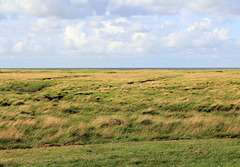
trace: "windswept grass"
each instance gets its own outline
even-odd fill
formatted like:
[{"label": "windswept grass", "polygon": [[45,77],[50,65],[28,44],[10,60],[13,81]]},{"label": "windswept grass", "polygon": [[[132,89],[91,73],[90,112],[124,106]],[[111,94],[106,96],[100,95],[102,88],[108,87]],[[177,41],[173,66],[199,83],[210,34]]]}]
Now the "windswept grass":
[{"label": "windswept grass", "polygon": [[53,145],[90,144],[119,142],[194,139],[223,138],[240,138],[240,75],[238,70],[206,71],[171,71],[151,70],[129,71],[91,70],[48,70],[44,71],[38,70],[1,70],[0,75],[0,149],[38,147],[36,146]]}]

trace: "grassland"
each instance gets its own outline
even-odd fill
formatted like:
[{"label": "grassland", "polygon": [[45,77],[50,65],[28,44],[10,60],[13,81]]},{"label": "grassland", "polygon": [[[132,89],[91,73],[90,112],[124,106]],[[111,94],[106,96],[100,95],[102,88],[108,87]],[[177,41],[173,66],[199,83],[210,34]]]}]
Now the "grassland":
[{"label": "grassland", "polygon": [[150,70],[131,71],[87,70],[0,70],[0,149],[32,148],[48,146],[58,146],[107,143],[117,143],[124,142],[192,139],[229,138],[240,138],[240,71],[236,70],[210,71],[172,71]]},{"label": "grassland", "polygon": [[150,142],[113,143],[107,144],[76,146],[52,147],[10,150],[0,150],[0,166],[32,166],[67,166],[65,167],[74,166],[177,166],[186,167],[190,166],[199,167],[211,167],[222,166],[226,167],[230,166],[239,167],[240,161],[240,142],[236,140],[223,139],[225,140],[202,140],[180,141]]}]

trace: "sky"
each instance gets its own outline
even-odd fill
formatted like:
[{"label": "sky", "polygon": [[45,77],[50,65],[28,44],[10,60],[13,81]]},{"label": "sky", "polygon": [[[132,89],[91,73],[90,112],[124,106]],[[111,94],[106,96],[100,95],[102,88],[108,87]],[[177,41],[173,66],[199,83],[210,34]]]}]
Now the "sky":
[{"label": "sky", "polygon": [[0,68],[117,68],[132,67],[137,68],[196,67],[240,67],[240,0],[0,0]]}]

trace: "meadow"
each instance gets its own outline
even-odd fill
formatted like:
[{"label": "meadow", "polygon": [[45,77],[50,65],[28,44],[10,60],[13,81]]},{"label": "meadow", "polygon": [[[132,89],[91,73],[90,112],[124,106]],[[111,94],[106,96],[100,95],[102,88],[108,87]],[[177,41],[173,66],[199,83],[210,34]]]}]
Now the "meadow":
[{"label": "meadow", "polygon": [[84,166],[82,167],[91,166],[114,166],[112,167],[121,166],[125,167],[132,166],[158,166],[188,167],[190,166],[197,167],[239,167],[240,161],[240,142],[235,139],[225,139],[215,140],[209,139],[207,140],[162,141],[140,142],[114,143],[92,145],[55,147],[46,147],[26,149],[0,150],[0,166],[2,167],[6,166],[17,167],[49,166],[56,167],[62,166],[64,167],[77,166],[75,167]]},{"label": "meadow", "polygon": [[178,70],[174,71],[168,70],[144,70],[128,71],[106,70],[0,70],[0,150],[35,148],[54,146],[92,145],[109,143],[114,144],[132,142],[152,142],[174,140],[219,139],[240,139],[240,70],[188,70],[182,71]]}]

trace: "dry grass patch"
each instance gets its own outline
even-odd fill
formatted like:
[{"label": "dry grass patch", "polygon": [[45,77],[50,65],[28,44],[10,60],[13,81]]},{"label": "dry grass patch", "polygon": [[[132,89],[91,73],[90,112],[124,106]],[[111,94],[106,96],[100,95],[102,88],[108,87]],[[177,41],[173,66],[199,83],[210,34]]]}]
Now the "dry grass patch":
[{"label": "dry grass patch", "polygon": [[110,116],[100,116],[95,119],[95,120],[91,123],[95,126],[99,128],[108,127],[119,126],[124,125],[125,127],[128,123],[127,119],[121,116],[118,116],[112,115]]},{"label": "dry grass patch", "polygon": [[206,117],[200,116],[196,114],[193,118],[190,118],[186,120],[183,120],[183,122],[186,126],[186,133],[191,134],[197,134],[201,132],[208,132],[213,135],[216,133],[225,132],[225,133],[229,132],[230,133],[238,134],[240,133],[240,129],[239,124],[235,119],[234,123],[232,118],[226,118],[218,116],[210,115]]},{"label": "dry grass patch", "polygon": [[55,71],[48,73],[42,73],[40,70],[39,72],[29,73],[28,72],[24,73],[0,73],[0,77],[4,79],[21,80],[38,79],[47,78],[51,78],[62,77],[66,75],[63,73],[59,73],[56,71]]},{"label": "dry grass patch", "polygon": [[42,126],[45,128],[62,127],[64,126],[70,121],[66,118],[60,118],[52,116],[42,116],[40,119],[40,123],[42,123]]},{"label": "dry grass patch", "polygon": [[19,127],[32,126],[37,124],[37,121],[35,119],[31,119],[23,120],[19,119],[15,121],[11,124],[15,127],[18,126]]},{"label": "dry grass patch", "polygon": [[22,133],[14,127],[10,127],[9,129],[4,130],[0,132],[0,138],[3,139],[16,139],[20,138],[25,134]]},{"label": "dry grass patch", "polygon": [[64,102],[65,103],[60,103],[57,108],[60,112],[68,114],[75,114],[79,112],[78,109],[79,104],[72,103],[68,103]]},{"label": "dry grass patch", "polygon": [[83,134],[88,131],[86,130],[89,128],[89,124],[85,122],[81,122],[77,125],[75,125],[68,128],[67,133],[70,133]]}]

